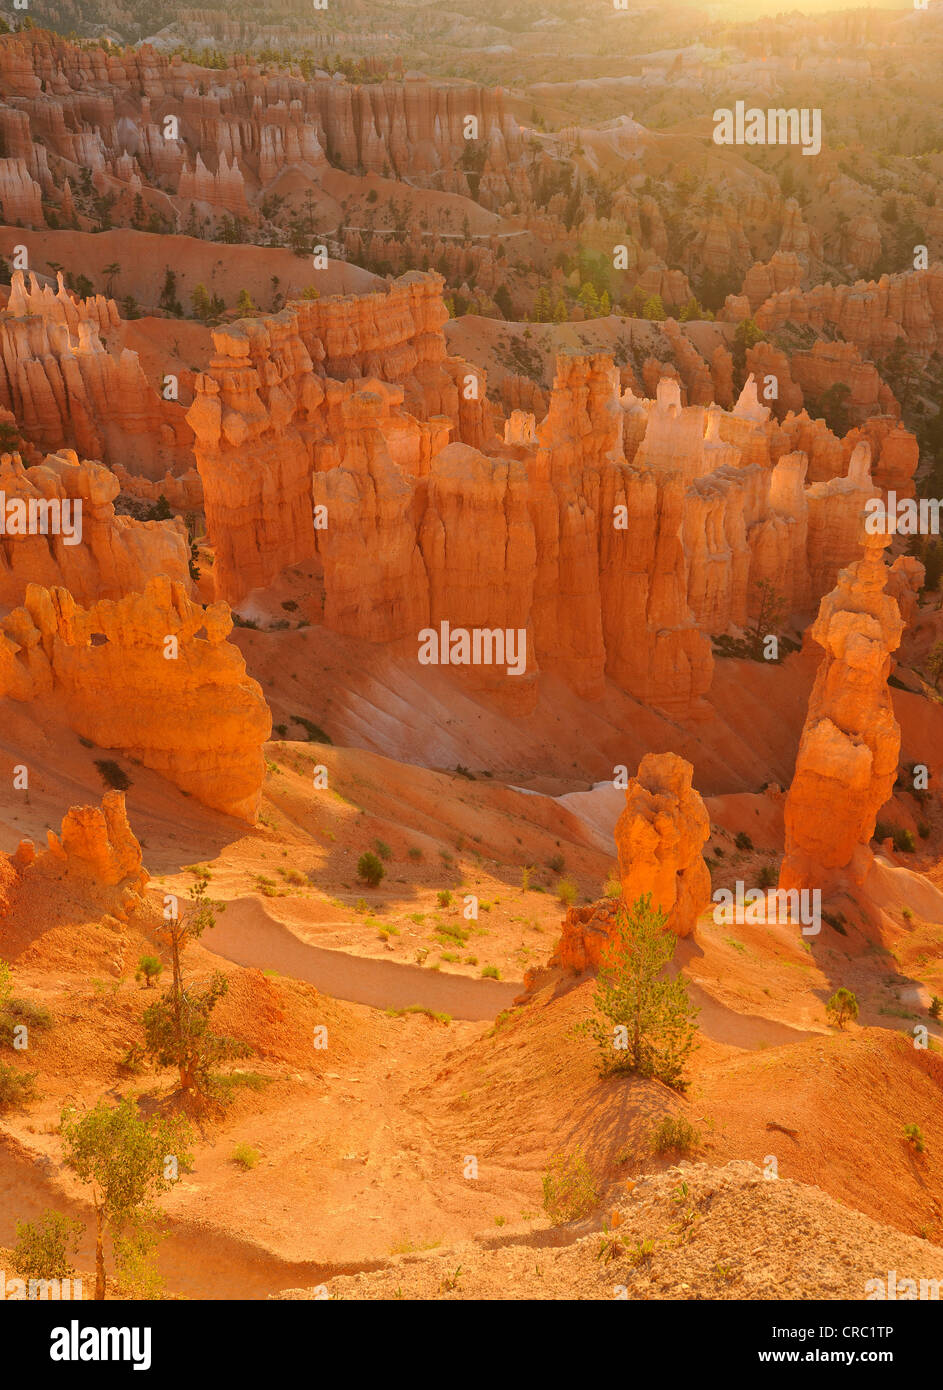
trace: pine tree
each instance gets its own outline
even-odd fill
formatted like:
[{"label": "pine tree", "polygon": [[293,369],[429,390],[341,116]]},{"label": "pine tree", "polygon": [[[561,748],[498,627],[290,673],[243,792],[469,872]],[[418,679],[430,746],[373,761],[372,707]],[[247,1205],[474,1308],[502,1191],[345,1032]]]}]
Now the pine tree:
[{"label": "pine tree", "polygon": [[621,908],[616,916],[615,930],[600,963],[593,1003],[597,1015],[579,1027],[593,1037],[600,1051],[601,1074],[627,1072],[659,1080],[678,1089],[684,1089],[683,1069],[696,1043],[696,1008],[691,1004],[683,977],[661,979],[664,968],[674,956],[676,937],[667,927],[667,917],[661,909],[653,906],[650,892],[637,900],[630,909]]},{"label": "pine tree", "polygon": [[211,312],[211,303],[209,293],[203,282],[197,284],[191,294],[191,303],[195,316],[205,323],[209,319]]},{"label": "pine tree", "polygon": [[[190,1126],[178,1118],[140,1118],[135,1100],[127,1096],[114,1108],[103,1100],[81,1117],[73,1107],[62,1112],[60,1129],[65,1163],[83,1182],[91,1186],[96,1222],[96,1300],[106,1297],[104,1248],[106,1233],[114,1242],[156,1215],[154,1196],[171,1188],[178,1179],[179,1170],[190,1166],[191,1156],[187,1151],[191,1136]],[[169,1166],[169,1156],[177,1161]]]}]

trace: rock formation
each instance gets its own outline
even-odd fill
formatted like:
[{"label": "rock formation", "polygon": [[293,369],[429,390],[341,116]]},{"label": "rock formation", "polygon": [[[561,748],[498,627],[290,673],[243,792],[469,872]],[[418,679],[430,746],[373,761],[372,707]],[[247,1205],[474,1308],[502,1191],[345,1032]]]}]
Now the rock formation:
[{"label": "rock formation", "polygon": [[229,609],[220,603],[204,609],[190,601],[183,584],[157,577],[140,593],[82,608],[65,589],[29,584],[23,604],[0,622],[0,697],[29,702],[103,749],[117,749],[155,770],[208,806],[251,821],[257,812],[264,771],[262,746],[271,731],[271,718],[258,684],[247,676],[241,652],[225,640],[233,627]]},{"label": "rock formation", "polygon": [[74,806],[65,814],[59,835],[50,829],[47,833],[48,848],[37,853],[31,841],[21,841],[13,862],[20,868],[34,865],[34,872],[81,880],[103,887],[125,886],[138,893],[142,892],[149,876],[143,868],[141,847],[128,822],[124,792],[113,790],[104,794],[101,807]]},{"label": "rock formation", "polygon": [[11,411],[25,437],[45,450],[72,449],[84,457],[110,462],[134,463],[135,471],[156,478],[168,470],[181,473],[192,460],[192,436],[178,403],[163,400],[146,377],[137,354],[126,348],[116,355],[103,344],[100,332],[115,325],[116,315],[113,302],[99,297],[73,301],[59,279],[58,295],[40,285],[33,275],[28,285],[20,272],[14,272],[7,309],[0,314],[0,404]]},{"label": "rock formation", "polygon": [[568,910],[551,963],[578,972],[598,966],[615,929],[618,913],[650,893],[652,905],[666,914],[666,928],[682,938],[693,934],[699,915],[709,906],[712,880],[701,850],[710,836],[710,820],[700,794],[692,788],[693,767],[675,753],[646,754],[626,790],[626,805],[614,829],[622,890],[620,901],[606,900]]},{"label": "rock formation", "polygon": [[929,353],[936,349],[943,337],[943,264],[933,264],[928,269],[882,276],[879,281],[859,281],[852,285],[821,284],[807,291],[787,290],[773,295],[756,309],[755,320],[764,333],[771,333],[786,323],[802,326],[808,324],[819,331],[832,324],[847,342],[854,343],[867,356],[881,356],[892,348],[898,337],[904,337],[911,352]]},{"label": "rock formation", "polygon": [[817,888],[826,892],[844,877],[860,884],[871,863],[870,843],[878,811],[891,794],[897,773],[901,737],[887,686],[893,657],[902,637],[903,624],[897,602],[885,591],[889,574],[883,556],[892,536],[863,534],[864,557],[841,571],[836,589],[824,597],[810,635],[825,651],[813,688],[785,810],[786,850],[780,874],[780,888]]},{"label": "rock formation", "polygon": [[119,479],[101,464],[79,460],[75,452],[64,450],[47,456],[39,466],[25,467],[19,454],[0,454],[0,603],[13,606],[22,602],[29,583],[67,588],[78,603],[88,604],[98,599],[112,599],[145,588],[149,580],[162,574],[190,591],[188,538],[183,521],[141,522],[115,514],[113,503],[119,491]]},{"label": "rock formation", "polygon": [[680,937],[692,935],[698,918],[710,901],[711,879],[701,851],[710,836],[710,820],[700,794],[692,788],[693,767],[675,753],[646,754],[626,790],[626,804],[615,829],[623,902],[630,906],[647,892],[652,894],[652,903],[667,915],[667,926]]},{"label": "rock formation", "polygon": [[383,406],[376,420],[395,462],[415,477],[427,472],[432,458],[453,430],[461,440],[478,445],[496,442],[483,374],[447,353],[441,329],[447,315],[442,304],[440,276],[415,274],[398,280],[386,295],[338,296],[319,301],[299,301],[279,314],[242,322],[213,334],[216,351],[208,372],[197,377],[195,399],[186,416],[196,436],[195,454],[203,483],[209,536],[216,549],[217,592],[234,602],[258,585],[270,582],[284,567],[314,556],[317,544],[312,507],[315,474],[338,464],[345,456],[347,431],[358,417],[342,404],[356,390],[377,381]]}]

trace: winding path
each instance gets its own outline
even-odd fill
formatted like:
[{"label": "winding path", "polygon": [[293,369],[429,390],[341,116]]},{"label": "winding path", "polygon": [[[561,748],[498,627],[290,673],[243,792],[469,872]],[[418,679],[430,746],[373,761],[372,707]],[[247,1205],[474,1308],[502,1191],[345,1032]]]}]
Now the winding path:
[{"label": "winding path", "polygon": [[306,943],[284,924],[270,915],[259,898],[251,896],[230,901],[203,943],[209,950],[241,966],[269,970],[306,981],[331,997],[379,1008],[402,1008],[416,1006],[447,1014],[457,1019],[478,1021],[494,1019],[523,990],[523,983],[476,979],[412,965],[356,956]]}]

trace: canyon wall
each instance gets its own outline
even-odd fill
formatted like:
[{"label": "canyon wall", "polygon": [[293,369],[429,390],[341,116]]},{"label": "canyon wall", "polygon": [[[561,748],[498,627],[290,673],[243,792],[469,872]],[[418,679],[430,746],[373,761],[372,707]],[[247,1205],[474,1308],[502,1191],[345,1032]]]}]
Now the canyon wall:
[{"label": "canyon wall", "polygon": [[780,888],[816,888],[826,891],[844,876],[860,884],[871,863],[870,843],[878,811],[891,795],[897,772],[901,738],[888,687],[893,653],[899,646],[904,626],[896,600],[885,592],[889,573],[883,556],[892,536],[863,534],[864,557],[841,571],[836,588],[823,598],[810,635],[826,652],[815,679],[785,810],[786,849],[780,875]]},{"label": "canyon wall", "polygon": [[58,293],[15,270],[6,309],[0,312],[0,405],[11,411],[24,437],[44,450],[72,449],[85,458],[133,465],[133,472],[156,478],[168,471],[178,474],[192,464],[192,434],[184,419],[183,406],[163,399],[144,373],[137,353],[127,349],[110,349],[101,337],[121,324],[114,302],[101,296],[80,300],[71,296],[58,275]]},{"label": "canyon wall", "polygon": [[243,819],[255,819],[264,775],[262,746],[271,732],[271,717],[258,684],[247,676],[243,656],[227,639],[233,623],[225,603],[204,609],[190,600],[183,584],[156,577],[142,592],[82,608],[66,589],[29,584],[23,604],[0,622],[0,697],[30,702],[40,713],[61,722],[102,749],[115,749],[155,770],[206,805]]},{"label": "canyon wall", "polygon": [[[145,588],[150,579],[163,575],[190,591],[188,536],[182,520],[143,522],[115,514],[113,503],[120,489],[117,477],[99,463],[79,460],[74,452],[64,450],[46,456],[40,465],[26,467],[18,453],[0,455],[0,496],[4,505],[0,538],[0,604],[20,605],[29,583],[68,589],[77,603],[88,604],[98,599],[112,599]],[[45,524],[48,532],[29,533],[31,507],[38,524]],[[62,517],[72,534],[63,534]]]}]

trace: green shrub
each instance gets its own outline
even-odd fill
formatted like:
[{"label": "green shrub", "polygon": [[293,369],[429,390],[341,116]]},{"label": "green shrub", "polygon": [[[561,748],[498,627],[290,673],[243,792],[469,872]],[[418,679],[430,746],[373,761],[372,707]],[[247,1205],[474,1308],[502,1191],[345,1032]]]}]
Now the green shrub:
[{"label": "green shrub", "polygon": [[765,863],[760,869],[758,877],[758,884],[761,889],[768,889],[774,887],[779,879],[774,866]]},{"label": "green shrub", "polygon": [[915,839],[912,831],[901,828],[894,829],[893,838],[894,849],[899,853],[913,853],[915,849]]},{"label": "green shrub", "polygon": [[260,1156],[257,1150],[245,1143],[240,1143],[235,1148],[231,1157],[231,1161],[247,1171],[255,1167],[259,1160]]},{"label": "green shrub", "polygon": [[658,1154],[672,1153],[689,1154],[696,1151],[701,1141],[701,1133],[683,1116],[665,1115],[652,1134],[652,1149]]},{"label": "green shrub", "polygon": [[839,1029],[843,1029],[847,1020],[857,1018],[859,1013],[859,1005],[855,994],[850,990],[841,986],[826,1003],[826,1012],[830,1021],[836,1025]]},{"label": "green shrub", "polygon": [[135,977],[138,982],[144,980],[146,987],[150,988],[161,974],[164,967],[159,958],[153,955],[144,954],[139,959]]},{"label": "green shrub", "polygon": [[601,1073],[631,1072],[683,1090],[685,1064],[696,1043],[697,1010],[690,1001],[683,976],[664,978],[663,973],[674,954],[676,939],[672,932],[665,930],[667,919],[661,908],[653,907],[650,893],[639,898],[630,909],[617,912],[614,930],[600,961],[593,1001],[595,1015],[577,1026],[593,1038],[600,1053]]},{"label": "green shrub", "polygon": [[308,742],[317,742],[332,745],[333,741],[329,735],[319,726],[306,718],[301,716],[296,715],[291,717],[293,722],[304,728],[308,735]]},{"label": "green shrub", "polygon": [[444,908],[450,906],[453,900],[451,892],[448,890],[440,890],[437,894],[437,903],[440,908]]},{"label": "green shrub", "polygon": [[562,874],[565,868],[565,861],[564,857],[561,853],[557,853],[548,860],[548,867],[553,873]]},{"label": "green shrub", "polygon": [[17,1107],[35,1099],[36,1093],[35,1080],[36,1072],[20,1072],[0,1059],[0,1111]]},{"label": "green shrub", "polygon": [[69,1257],[77,1254],[84,1228],[83,1222],[48,1208],[36,1222],[16,1222],[16,1242],[11,1255],[11,1265],[16,1275],[25,1279],[58,1279],[71,1277],[75,1272]]},{"label": "green shrub", "polygon": [[738,849],[748,851],[752,851],[754,847],[751,837],[744,831],[739,831],[735,838],[735,844]]},{"label": "green shrub", "polygon": [[0,1010],[3,1022],[10,1030],[12,1035],[12,1028],[23,1023],[30,1029],[42,1032],[52,1028],[54,1021],[53,1015],[47,1007],[34,1001],[12,996]]},{"label": "green shrub", "polygon": [[565,906],[570,907],[576,901],[578,894],[578,886],[570,877],[564,877],[559,880],[555,889],[558,900]]},{"label": "green shrub", "polygon": [[933,995],[931,1001],[928,1012],[931,1017],[935,1019],[940,1019],[943,1014],[943,997]]},{"label": "green shrub", "polygon": [[385,876],[385,869],[379,857],[373,853],[368,851],[360,856],[357,866],[357,876],[372,887],[377,887]]},{"label": "green shrub", "polygon": [[392,851],[388,844],[379,839],[375,839],[373,843],[373,848],[382,860],[387,861],[392,857]]},{"label": "green shrub", "polygon": [[581,1147],[577,1147],[572,1153],[559,1152],[552,1156],[549,1166],[542,1178],[544,1210],[553,1224],[558,1225],[583,1218],[591,1213],[598,1204],[600,1199],[598,1186],[587,1164]]},{"label": "green shrub", "polygon": [[921,1129],[916,1123],[909,1123],[904,1126],[903,1131],[905,1137],[912,1146],[916,1152],[921,1153],[925,1152],[925,1138]]},{"label": "green shrub", "polygon": [[423,852],[421,848],[414,846],[409,848],[408,853],[409,858],[415,861],[419,861],[423,859]]},{"label": "green shrub", "polygon": [[895,832],[895,828],[887,822],[878,820],[875,825],[875,829],[872,838],[877,842],[882,843],[889,838],[893,839]]},{"label": "green shrub", "polygon": [[480,974],[481,978],[489,978],[497,980],[500,980],[500,970],[495,966],[488,965],[482,968]]},{"label": "green shrub", "polygon": [[103,781],[109,788],[122,791],[126,791],[132,786],[132,782],[118,763],[112,760],[96,760],[95,765]]}]

